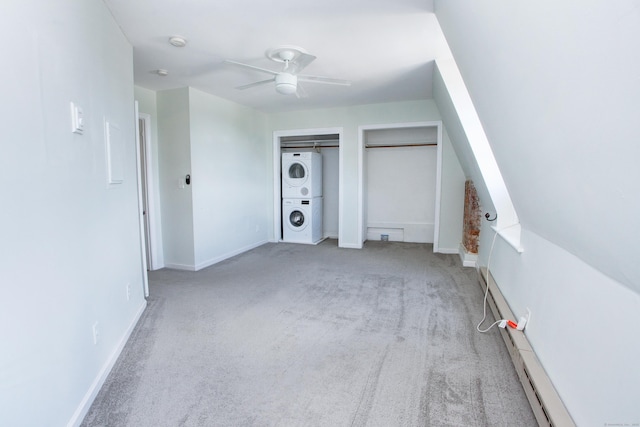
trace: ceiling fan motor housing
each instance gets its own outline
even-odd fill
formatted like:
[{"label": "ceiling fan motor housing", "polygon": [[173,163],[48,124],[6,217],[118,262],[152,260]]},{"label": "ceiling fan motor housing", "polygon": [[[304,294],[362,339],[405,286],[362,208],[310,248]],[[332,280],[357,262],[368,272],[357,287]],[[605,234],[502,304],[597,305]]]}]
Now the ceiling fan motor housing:
[{"label": "ceiling fan motor housing", "polygon": [[276,89],[278,93],[286,95],[295,94],[297,90],[297,76],[287,73],[280,73],[275,77]]}]

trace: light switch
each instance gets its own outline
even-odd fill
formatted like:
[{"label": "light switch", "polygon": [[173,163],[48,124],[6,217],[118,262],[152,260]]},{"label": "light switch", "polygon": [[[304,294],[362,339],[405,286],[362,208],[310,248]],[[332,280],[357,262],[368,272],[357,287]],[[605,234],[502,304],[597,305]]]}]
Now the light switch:
[{"label": "light switch", "polygon": [[82,109],[78,106],[71,102],[71,115],[72,133],[83,134],[84,128],[84,121]]}]

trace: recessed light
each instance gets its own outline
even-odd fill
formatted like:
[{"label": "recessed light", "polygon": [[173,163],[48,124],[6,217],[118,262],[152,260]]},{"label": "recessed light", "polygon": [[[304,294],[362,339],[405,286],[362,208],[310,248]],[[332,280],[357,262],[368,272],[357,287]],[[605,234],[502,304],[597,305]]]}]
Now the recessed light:
[{"label": "recessed light", "polygon": [[174,46],[177,47],[183,47],[187,44],[187,40],[184,38],[180,36],[173,36],[169,38],[169,43]]},{"label": "recessed light", "polygon": [[164,69],[159,69],[155,71],[156,74],[163,77],[167,76],[169,74],[168,70]]}]

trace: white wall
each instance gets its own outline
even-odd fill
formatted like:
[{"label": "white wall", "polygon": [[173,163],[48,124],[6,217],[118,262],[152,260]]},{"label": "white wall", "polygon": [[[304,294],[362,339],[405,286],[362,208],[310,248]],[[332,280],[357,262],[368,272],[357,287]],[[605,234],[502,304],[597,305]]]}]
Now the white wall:
[{"label": "white wall", "polygon": [[157,92],[158,134],[159,183],[161,203],[162,229],[165,266],[171,268],[192,269],[195,264],[195,256],[193,226],[194,219],[192,190],[194,186],[186,185],[185,178],[187,174],[192,174],[190,136],[189,88],[183,88]]},{"label": "white wall", "polygon": [[[2,179],[0,219],[0,324],[2,328],[2,350],[0,354],[0,425],[65,425],[79,421],[145,305],[137,196],[132,49],[101,0],[65,0],[39,1],[27,0],[3,4],[0,20],[0,36],[13,42],[3,44],[2,53],[6,66],[0,70],[0,138],[4,152],[0,158],[0,175]],[[119,127],[123,151],[122,163],[124,180],[122,184],[108,186],[105,150],[105,120]],[[84,135],[71,134],[70,105],[72,101],[83,107],[85,126]],[[99,333],[98,342],[94,346],[92,326],[97,321]],[[127,300],[127,283],[130,287],[130,296]]]},{"label": "white wall", "polygon": [[328,237],[337,239],[339,234],[339,148],[324,148],[320,150],[323,158],[323,237]]},{"label": "white wall", "polygon": [[533,2],[486,1],[469,3],[461,0],[436,2],[436,13],[479,114],[523,225],[580,258],[615,280],[640,293],[640,265],[627,257],[637,249],[631,235],[640,235],[640,223],[635,218],[640,206],[636,184],[640,179],[640,171],[635,161],[640,155],[640,128],[634,124],[640,114],[638,74],[640,58],[635,52],[640,48],[640,8],[636,0],[590,1],[588,5],[548,0]]},{"label": "white wall", "polygon": [[269,227],[267,206],[270,199],[266,158],[271,150],[267,143],[266,116],[259,112],[191,88],[189,92],[192,191],[193,197],[193,225],[195,260],[195,270],[199,269],[267,242]]},{"label": "white wall", "polygon": [[[543,1],[534,2],[445,0],[436,2],[436,13],[477,110],[522,224],[523,253],[519,255],[499,237],[491,261],[491,270],[516,315],[524,314],[527,307],[533,312],[526,334],[577,425],[603,425],[607,423],[637,423],[640,419],[637,398],[640,394],[640,344],[628,326],[640,324],[640,266],[632,257],[640,227],[636,217],[640,207],[637,191],[640,172],[635,163],[640,154],[640,129],[635,123],[640,113],[638,76],[640,39],[640,10],[633,0],[612,2],[594,1],[586,3]],[[451,139],[468,176],[477,177],[477,171],[446,99],[446,91],[436,77],[434,93]],[[486,265],[493,232],[484,225],[481,236],[480,262]],[[491,204],[480,186],[481,204]]]},{"label": "white wall", "polygon": [[438,242],[440,252],[447,253],[458,253],[462,238],[464,203],[464,187],[466,179],[465,175],[452,144],[446,128],[444,128],[442,134],[442,165],[440,209],[440,217],[439,222],[440,226]]},{"label": "white wall", "polygon": [[367,163],[366,204],[367,214],[368,239],[380,240],[380,234],[388,234],[390,240],[425,243],[433,243],[435,216],[437,148],[433,146],[418,147],[370,148],[365,151],[365,159]]},{"label": "white wall", "polygon": [[[524,228],[522,236],[523,253],[519,254],[501,239],[497,239],[491,259],[490,269],[516,316],[525,314],[528,307],[532,312],[531,322],[527,326],[526,335],[577,425],[584,426],[624,423],[631,425],[640,419],[638,400],[640,393],[640,376],[638,369],[640,354],[635,325],[640,325],[640,296],[556,245]],[[481,264],[486,266],[493,233],[485,220],[481,233]]]},{"label": "white wall", "polygon": [[[269,230],[267,200],[271,190],[267,176],[267,157],[266,118],[264,114],[191,88],[182,88],[157,92],[160,190],[165,261],[166,267],[190,270],[198,270],[266,242]],[[186,184],[186,174],[191,176],[191,184]]]},{"label": "white wall", "polygon": [[[291,112],[269,115],[269,131],[337,127],[344,127],[343,142],[343,161],[342,178],[344,182],[343,206],[342,231],[344,240],[341,244],[348,247],[359,247],[361,243],[358,239],[358,160],[358,126],[367,125],[401,123],[424,121],[436,121],[441,118],[434,101],[412,101],[406,102],[355,106],[349,107]],[[452,180],[445,181],[455,187],[456,182]],[[445,233],[456,228],[447,226]],[[455,160],[449,159],[446,163],[450,165]],[[456,188],[452,188],[452,192],[461,191]],[[447,169],[442,175],[450,174]],[[443,188],[443,193],[450,190]],[[461,198],[464,193],[462,187]],[[458,227],[462,227],[461,220]]]}]

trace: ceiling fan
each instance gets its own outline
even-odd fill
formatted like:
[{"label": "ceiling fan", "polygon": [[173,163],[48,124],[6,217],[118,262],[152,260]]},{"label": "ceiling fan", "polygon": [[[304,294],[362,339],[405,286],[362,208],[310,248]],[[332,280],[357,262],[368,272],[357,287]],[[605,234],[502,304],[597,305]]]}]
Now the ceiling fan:
[{"label": "ceiling fan", "polygon": [[263,80],[237,87],[236,89],[242,90],[275,82],[275,86],[276,92],[286,95],[295,94],[299,97],[306,97],[306,93],[299,82],[307,82],[346,86],[351,86],[351,81],[325,77],[299,74],[307,66],[317,58],[313,55],[309,54],[303,49],[296,46],[284,45],[266,51],[266,55],[270,60],[284,64],[282,71],[275,71],[226,59],[224,62],[229,64],[273,75],[271,79]]}]

